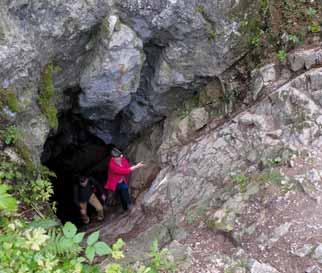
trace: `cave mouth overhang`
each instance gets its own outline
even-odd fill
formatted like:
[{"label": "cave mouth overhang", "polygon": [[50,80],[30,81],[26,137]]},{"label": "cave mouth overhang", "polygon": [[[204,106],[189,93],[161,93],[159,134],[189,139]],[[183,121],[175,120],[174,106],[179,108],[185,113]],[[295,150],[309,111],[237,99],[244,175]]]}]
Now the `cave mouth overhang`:
[{"label": "cave mouth overhang", "polygon": [[[81,224],[78,205],[74,202],[74,192],[73,194],[74,185],[78,180],[80,175],[90,176],[97,180],[103,186],[107,177],[107,166],[110,150],[115,146],[111,143],[106,143],[101,139],[94,135],[89,130],[89,123],[78,114],[74,114],[71,110],[60,114],[59,119],[59,125],[56,132],[48,137],[45,143],[41,158],[42,164],[46,166],[57,175],[52,181],[54,192],[52,201],[56,203],[57,211],[57,216],[62,222],[71,221],[80,226]],[[88,212],[91,213],[90,207]]]}]

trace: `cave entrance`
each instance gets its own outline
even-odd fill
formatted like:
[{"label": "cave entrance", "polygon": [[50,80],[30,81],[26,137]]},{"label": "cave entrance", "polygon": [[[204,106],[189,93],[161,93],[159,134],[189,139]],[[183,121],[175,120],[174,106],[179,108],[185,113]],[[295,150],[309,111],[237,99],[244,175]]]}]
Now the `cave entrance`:
[{"label": "cave entrance", "polygon": [[[80,175],[91,176],[103,185],[106,180],[107,170],[107,160],[113,145],[104,143],[104,141],[90,133],[88,129],[89,125],[82,117],[70,111],[62,114],[59,118],[59,127],[55,135],[49,136],[45,144],[41,159],[42,163],[55,173],[57,177],[52,180],[54,190],[53,201],[56,202],[57,212],[57,217],[64,223],[70,221],[81,227],[79,211],[78,207],[74,201],[74,183],[77,183]],[[89,205],[89,214],[91,213]]]}]

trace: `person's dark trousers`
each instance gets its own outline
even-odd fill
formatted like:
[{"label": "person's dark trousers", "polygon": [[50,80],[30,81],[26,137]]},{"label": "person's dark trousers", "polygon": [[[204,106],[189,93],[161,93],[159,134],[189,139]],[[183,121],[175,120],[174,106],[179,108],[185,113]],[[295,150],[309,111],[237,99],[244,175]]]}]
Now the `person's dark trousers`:
[{"label": "person's dark trousers", "polygon": [[124,182],[120,183],[119,183],[116,190],[117,190],[117,192],[120,197],[121,203],[124,210],[127,210],[129,206],[131,203],[129,192],[128,185]]}]

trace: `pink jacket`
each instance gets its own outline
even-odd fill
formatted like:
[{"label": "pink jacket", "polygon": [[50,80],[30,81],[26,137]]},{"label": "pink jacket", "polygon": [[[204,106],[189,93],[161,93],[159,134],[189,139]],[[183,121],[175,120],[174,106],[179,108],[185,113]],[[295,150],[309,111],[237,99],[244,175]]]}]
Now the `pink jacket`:
[{"label": "pink jacket", "polygon": [[128,161],[124,156],[122,159],[122,166],[116,163],[114,158],[111,158],[108,165],[108,178],[105,184],[104,188],[108,190],[116,191],[116,189],[118,182],[122,180],[127,183],[128,183],[128,175],[133,171],[129,168],[131,167]]}]

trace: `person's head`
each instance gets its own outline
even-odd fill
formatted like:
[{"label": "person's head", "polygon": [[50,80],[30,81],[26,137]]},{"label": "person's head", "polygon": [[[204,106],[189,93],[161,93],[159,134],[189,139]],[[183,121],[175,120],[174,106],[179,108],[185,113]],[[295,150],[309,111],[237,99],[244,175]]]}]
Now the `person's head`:
[{"label": "person's head", "polygon": [[88,181],[88,178],[85,176],[81,176],[79,180],[79,184],[82,186],[86,186]]},{"label": "person's head", "polygon": [[122,152],[116,148],[113,148],[111,151],[111,156],[114,158],[119,158],[123,156]]}]

